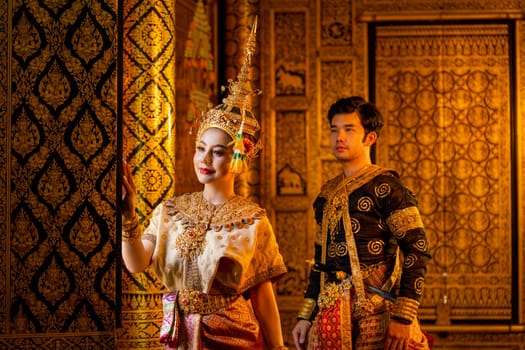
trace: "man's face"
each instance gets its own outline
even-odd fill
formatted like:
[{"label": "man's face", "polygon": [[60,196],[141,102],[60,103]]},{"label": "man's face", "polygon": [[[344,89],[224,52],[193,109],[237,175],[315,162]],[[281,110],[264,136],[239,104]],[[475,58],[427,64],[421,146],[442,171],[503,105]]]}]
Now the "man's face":
[{"label": "man's face", "polygon": [[337,159],[341,161],[350,161],[365,156],[369,150],[368,145],[365,141],[365,131],[362,125],[358,113],[354,112],[352,113],[341,113],[334,116],[331,122],[331,132],[330,137],[332,152]]}]

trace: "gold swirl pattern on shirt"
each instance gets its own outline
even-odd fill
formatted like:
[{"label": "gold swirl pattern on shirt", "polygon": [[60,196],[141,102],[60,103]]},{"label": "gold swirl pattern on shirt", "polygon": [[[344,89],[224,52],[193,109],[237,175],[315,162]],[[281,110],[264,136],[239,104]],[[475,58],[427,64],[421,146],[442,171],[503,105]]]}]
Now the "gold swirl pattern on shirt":
[{"label": "gold swirl pattern on shirt", "polygon": [[377,185],[374,190],[375,194],[378,198],[384,198],[390,194],[391,192],[391,188],[389,184],[385,183],[380,183],[382,184]]},{"label": "gold swirl pattern on shirt", "polygon": [[405,257],[404,266],[405,268],[409,268],[413,266],[417,260],[417,256],[415,254],[411,253]]},{"label": "gold swirl pattern on shirt", "polygon": [[340,256],[345,256],[348,252],[348,248],[346,243],[344,242],[332,242],[328,245],[327,249],[327,253],[329,257],[333,258],[337,256],[342,257]]},{"label": "gold swirl pattern on shirt", "polygon": [[373,202],[371,198],[366,196],[359,199],[357,205],[358,210],[359,210],[363,212],[367,212],[371,211],[373,206]]},{"label": "gold swirl pattern on shirt", "polygon": [[378,255],[382,253],[383,251],[384,246],[384,242],[381,240],[373,240],[375,241],[370,241],[368,244],[368,251],[373,255]]},{"label": "gold swirl pattern on shirt", "polygon": [[414,282],[414,290],[417,295],[422,295],[424,286],[424,278],[422,277],[418,277]]},{"label": "gold swirl pattern on shirt", "polygon": [[355,234],[359,233],[360,229],[360,222],[356,219],[352,217],[351,220],[352,233],[353,232]]},{"label": "gold swirl pattern on shirt", "polygon": [[420,239],[414,243],[414,247],[420,251],[424,252],[428,250],[428,241],[424,239]]},{"label": "gold swirl pattern on shirt", "polygon": [[412,206],[401,210],[394,211],[386,221],[392,233],[396,238],[400,239],[404,238],[407,231],[414,229],[423,228],[423,224],[420,216],[419,211],[416,206]]}]

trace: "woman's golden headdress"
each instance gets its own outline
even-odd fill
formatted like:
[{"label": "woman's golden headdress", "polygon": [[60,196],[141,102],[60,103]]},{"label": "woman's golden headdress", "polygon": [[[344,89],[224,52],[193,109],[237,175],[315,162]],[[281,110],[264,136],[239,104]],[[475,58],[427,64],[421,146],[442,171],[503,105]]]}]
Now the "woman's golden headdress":
[{"label": "woman's golden headdress", "polygon": [[223,130],[232,138],[234,154],[231,164],[231,171],[235,173],[241,173],[248,169],[247,160],[253,158],[261,148],[258,138],[258,134],[260,127],[258,122],[251,110],[250,97],[261,93],[261,90],[253,90],[251,86],[250,76],[251,72],[251,61],[255,48],[257,19],[256,17],[246,44],[246,56],[236,81],[229,80],[228,88],[229,92],[228,96],[222,100],[222,103],[205,113],[202,118],[197,134],[197,143],[201,138],[202,134],[209,128],[217,128]]}]

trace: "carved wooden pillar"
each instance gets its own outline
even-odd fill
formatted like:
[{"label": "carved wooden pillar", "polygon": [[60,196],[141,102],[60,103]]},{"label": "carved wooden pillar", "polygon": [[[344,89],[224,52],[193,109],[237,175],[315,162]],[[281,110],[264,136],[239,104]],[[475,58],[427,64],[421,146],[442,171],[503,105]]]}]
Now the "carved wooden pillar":
[{"label": "carved wooden pillar", "polygon": [[[124,156],[131,164],[135,181],[138,189],[138,204],[137,211],[144,230],[150,213],[162,200],[172,196],[174,191],[175,109],[175,30],[175,1],[137,1],[124,1],[123,46],[123,146]],[[160,349],[158,340],[162,314],[161,298],[162,286],[149,270],[141,274],[131,275],[123,267],[122,331],[119,337],[118,347],[122,349]]]}]

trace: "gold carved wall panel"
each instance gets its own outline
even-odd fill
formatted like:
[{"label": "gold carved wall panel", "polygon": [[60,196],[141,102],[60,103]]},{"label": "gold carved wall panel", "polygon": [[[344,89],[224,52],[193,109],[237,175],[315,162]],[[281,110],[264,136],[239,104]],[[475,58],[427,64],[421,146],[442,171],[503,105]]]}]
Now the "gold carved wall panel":
[{"label": "gold carved wall panel", "polygon": [[311,166],[307,150],[311,145],[307,142],[312,132],[309,121],[311,104],[308,87],[312,78],[310,67],[311,61],[309,55],[311,44],[309,35],[311,19],[308,6],[297,6],[281,7],[265,2],[263,6],[268,6],[268,17],[262,16],[261,27],[262,46],[267,73],[263,76],[262,95],[264,115],[261,121],[265,138],[265,148],[263,152],[265,181],[262,183],[265,196],[264,205],[273,221],[277,239],[289,272],[276,286],[283,330],[286,344],[291,346],[290,337],[295,321],[298,305],[297,296],[301,296],[307,274],[307,265],[305,261],[310,254],[308,226],[303,224],[312,220],[308,210],[311,204],[308,195],[311,190],[311,184],[308,176]]},{"label": "gold carved wall panel", "polygon": [[[304,280],[307,274],[305,259],[308,254],[309,249],[307,237],[307,226],[298,224],[308,222],[310,219],[304,210],[295,211],[279,211],[275,216],[275,225],[274,229],[281,253],[287,255],[286,264],[289,271],[276,285],[276,289],[280,303],[280,312],[284,338],[289,339],[296,321],[297,310],[301,306],[294,298],[300,291],[304,290]],[[289,253],[294,251],[294,255]],[[286,342],[290,345],[290,341]]]},{"label": "gold carved wall panel", "polygon": [[510,108],[511,68],[511,34],[509,25],[488,23],[481,25],[467,25],[377,26],[375,46],[375,93],[377,104],[386,119],[384,134],[378,144],[377,154],[378,163],[399,170],[405,182],[417,195],[433,257],[428,273],[421,314],[426,318],[438,319],[438,323],[448,323],[452,320],[511,320],[513,307],[512,280],[513,236],[512,211],[513,191],[511,169],[513,161],[511,142],[515,135],[511,127],[515,120]]},{"label": "gold carved wall panel", "polygon": [[274,26],[273,30],[277,38],[287,39],[274,41],[274,49],[275,55],[274,60],[275,92],[275,96],[304,96],[306,92],[306,38],[304,34],[307,17],[305,12],[288,12],[275,12],[273,20]]},{"label": "gold carved wall panel", "polygon": [[[517,149],[516,147],[517,168],[515,172],[517,180],[517,213],[518,238],[516,246],[517,251],[525,252],[525,131],[525,58],[525,34],[525,25],[524,21],[518,21],[516,27],[516,33],[518,34],[517,45],[517,73],[516,100],[517,98],[516,109],[516,130],[518,130],[516,140]],[[525,261],[522,259],[518,261],[518,274],[517,279],[518,291],[518,317],[521,324],[525,323]]]},{"label": "gold carved wall panel", "polygon": [[[276,161],[277,177],[277,194],[283,196],[306,195],[306,180],[305,176],[307,169],[307,165],[306,156],[304,150],[305,144],[302,142],[297,142],[297,140],[306,139],[306,130],[305,113],[302,111],[297,112],[289,111],[284,111],[276,115],[276,149],[284,151],[277,153]],[[295,135],[291,139],[290,135]]]},{"label": "gold carved wall panel", "polygon": [[[332,60],[326,59],[320,62],[320,66],[321,73],[320,77],[321,91],[321,114],[318,116],[321,136],[320,141],[321,146],[326,150],[325,154],[330,155],[330,159],[335,160],[331,155],[330,146],[330,129],[328,122],[327,115],[330,105],[340,98],[353,95],[355,90],[353,87],[354,83],[354,65],[351,59],[346,59]],[[335,176],[332,172],[327,176]]]},{"label": "gold carved wall panel", "polygon": [[67,349],[89,347],[100,349],[114,349],[114,330],[117,323],[117,272],[119,267],[116,252],[116,207],[117,117],[116,92],[117,4],[113,2],[55,1],[14,1],[2,2],[0,11],[1,63],[0,114],[1,154],[0,196],[1,220],[0,307],[0,349]]},{"label": "gold carved wall panel", "polygon": [[353,3],[352,1],[328,0],[320,0],[320,39],[322,48],[331,46],[336,47],[349,47],[354,43],[355,27]]}]

